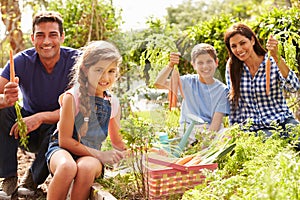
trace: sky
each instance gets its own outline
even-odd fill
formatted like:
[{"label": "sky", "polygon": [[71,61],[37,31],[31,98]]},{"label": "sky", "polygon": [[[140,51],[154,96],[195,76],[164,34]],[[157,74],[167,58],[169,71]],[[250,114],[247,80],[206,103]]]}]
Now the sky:
[{"label": "sky", "polygon": [[166,8],[172,6],[176,6],[181,3],[185,1],[183,0],[113,0],[113,3],[116,8],[120,8],[123,10],[122,13],[122,18],[125,23],[121,26],[122,30],[126,30],[124,31],[135,29],[140,29],[145,28],[147,27],[145,23],[146,22],[148,17],[153,16],[156,18],[161,18],[167,14],[167,12]]},{"label": "sky", "polygon": [[[146,22],[148,17],[152,16],[156,18],[161,18],[167,14],[166,8],[172,6],[176,6],[185,0],[113,0],[113,5],[118,9],[122,9],[122,19],[125,23],[120,26],[122,30],[126,31],[146,28]],[[26,33],[31,33],[31,19],[32,13],[29,9],[22,12],[23,14],[21,22],[22,31]],[[3,38],[5,30],[5,26],[3,24],[0,20],[0,38]]]}]

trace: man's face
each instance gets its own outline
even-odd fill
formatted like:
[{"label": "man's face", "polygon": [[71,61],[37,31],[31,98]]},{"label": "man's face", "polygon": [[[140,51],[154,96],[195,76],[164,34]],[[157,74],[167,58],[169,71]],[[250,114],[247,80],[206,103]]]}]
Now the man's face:
[{"label": "man's face", "polygon": [[64,34],[60,35],[58,23],[54,22],[43,22],[36,25],[35,26],[35,31],[31,36],[31,40],[42,61],[51,59],[58,60],[60,55],[60,45],[63,43],[64,39]]}]

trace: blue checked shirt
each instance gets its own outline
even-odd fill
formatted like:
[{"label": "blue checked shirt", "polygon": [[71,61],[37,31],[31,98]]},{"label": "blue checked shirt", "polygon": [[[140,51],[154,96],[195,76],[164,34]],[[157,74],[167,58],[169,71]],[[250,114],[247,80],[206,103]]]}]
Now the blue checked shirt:
[{"label": "blue checked shirt", "polygon": [[[294,117],[288,107],[283,93],[283,89],[290,92],[296,92],[300,87],[299,80],[296,75],[291,69],[289,72],[287,78],[283,77],[276,63],[272,57],[271,58],[270,90],[269,97],[266,93],[266,79],[265,66],[267,58],[267,54],[266,54],[263,61],[260,65],[258,70],[253,78],[252,77],[248,68],[244,63],[240,86],[240,96],[238,106],[235,111],[231,110],[229,117],[230,124],[239,123],[237,124],[245,125],[250,118],[253,122],[250,131],[253,131],[269,127],[272,121],[279,123],[283,123],[287,118]],[[229,70],[227,66],[226,71],[226,77],[227,85],[230,91],[230,85]]]}]

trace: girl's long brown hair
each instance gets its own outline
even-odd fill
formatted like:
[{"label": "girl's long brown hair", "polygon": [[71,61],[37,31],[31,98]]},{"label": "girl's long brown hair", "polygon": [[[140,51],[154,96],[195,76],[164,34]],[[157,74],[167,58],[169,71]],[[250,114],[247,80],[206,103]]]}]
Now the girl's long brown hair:
[{"label": "girl's long brown hair", "polygon": [[[99,62],[101,60],[106,60],[117,63],[118,67],[122,61],[122,58],[117,48],[113,44],[106,41],[93,41],[86,46],[82,48],[82,54],[79,56],[73,69],[73,75],[71,83],[73,85],[79,84],[79,110],[83,115],[83,117],[88,119],[91,113],[90,102],[90,97],[88,93],[88,78],[86,75],[85,70]],[[82,136],[84,136],[88,129],[88,121],[84,119],[84,122],[80,129],[78,133]]]},{"label": "girl's long brown hair", "polygon": [[254,50],[257,55],[265,55],[267,51],[263,48],[255,34],[246,24],[240,23],[235,23],[229,28],[227,30],[224,35],[224,39],[230,59],[229,60],[229,72],[231,85],[231,89],[229,93],[229,98],[232,103],[234,108],[238,107],[238,103],[240,96],[240,84],[241,78],[243,71],[243,61],[239,60],[233,53],[231,49],[230,42],[230,38],[236,35],[237,34],[244,36],[250,40],[253,38],[255,41],[255,43],[253,47]]}]

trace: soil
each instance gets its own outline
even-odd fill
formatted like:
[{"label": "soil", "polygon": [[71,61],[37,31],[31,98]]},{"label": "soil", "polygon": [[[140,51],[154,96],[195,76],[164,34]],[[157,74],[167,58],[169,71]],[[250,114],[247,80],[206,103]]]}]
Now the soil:
[{"label": "soil", "polygon": [[[24,175],[26,172],[30,167],[35,157],[36,156],[32,153],[19,149],[18,152],[17,157],[18,155],[18,179],[19,185],[24,176]],[[47,188],[48,184],[49,185],[51,178],[50,174],[49,176],[45,182],[41,185],[38,186],[38,189],[33,196],[18,196],[17,193],[12,196],[12,200],[46,200]]]}]

